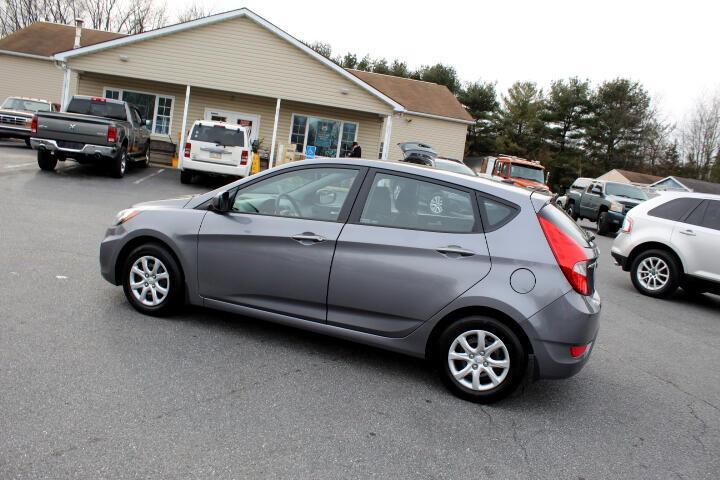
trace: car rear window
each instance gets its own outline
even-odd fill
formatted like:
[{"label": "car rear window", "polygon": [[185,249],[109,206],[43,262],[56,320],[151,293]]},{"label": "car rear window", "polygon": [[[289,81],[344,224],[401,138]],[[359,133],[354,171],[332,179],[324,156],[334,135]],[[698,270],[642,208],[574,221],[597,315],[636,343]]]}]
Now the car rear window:
[{"label": "car rear window", "polygon": [[487,197],[483,195],[478,195],[478,203],[482,217],[484,232],[491,232],[498,229],[509,222],[518,213],[519,209],[515,206],[502,201]]},{"label": "car rear window", "polygon": [[194,141],[212,143],[228,147],[244,147],[244,134],[242,129],[230,129],[222,126],[196,125],[191,133],[191,140]]},{"label": "car rear window", "polygon": [[540,210],[540,214],[555,225],[560,228],[582,246],[587,247],[591,247],[591,240],[587,233],[580,227],[576,224],[577,223],[561,209],[553,203],[548,203]]},{"label": "car rear window", "polygon": [[125,121],[127,118],[124,104],[99,100],[73,98],[69,104],[67,110],[68,113],[73,113],[89,115]]},{"label": "car rear window", "polygon": [[679,221],[700,205],[703,199],[693,198],[676,198],[660,205],[652,209],[648,212],[648,215],[659,218],[675,221]]}]

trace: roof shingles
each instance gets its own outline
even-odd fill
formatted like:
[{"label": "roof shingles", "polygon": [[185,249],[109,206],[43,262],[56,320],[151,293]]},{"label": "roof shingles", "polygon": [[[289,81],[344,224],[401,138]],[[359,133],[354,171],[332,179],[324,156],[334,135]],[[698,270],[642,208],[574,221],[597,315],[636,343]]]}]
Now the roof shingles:
[{"label": "roof shingles", "polygon": [[[0,51],[8,51],[25,54],[50,57],[57,53],[73,49],[75,36],[75,26],[43,22],[37,22],[0,39]],[[119,33],[83,28],[81,39],[81,46],[88,46],[125,36]]]}]

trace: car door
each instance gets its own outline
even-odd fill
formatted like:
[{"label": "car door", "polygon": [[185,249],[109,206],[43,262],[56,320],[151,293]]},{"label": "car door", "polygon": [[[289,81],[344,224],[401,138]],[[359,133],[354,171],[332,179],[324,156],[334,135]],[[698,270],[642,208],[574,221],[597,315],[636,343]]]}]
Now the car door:
[{"label": "car door", "polygon": [[225,213],[208,212],[199,231],[198,250],[198,277],[200,295],[206,298],[325,323],[327,287],[331,263],[337,239],[366,170],[361,167],[333,166],[308,166],[285,170],[238,188],[232,195],[232,211]]},{"label": "car door", "polygon": [[714,200],[707,200],[698,207],[684,220],[676,224],[672,234],[672,242],[678,251],[683,253],[686,273],[709,280],[720,282],[720,256],[717,251],[720,244],[720,201]]},{"label": "car door", "polygon": [[595,219],[597,215],[598,206],[601,199],[602,186],[598,183],[592,183],[581,197],[580,207],[582,216],[591,219]]},{"label": "car door", "polygon": [[[380,170],[369,173],[349,220],[338,240],[330,277],[328,296],[328,323],[334,325],[391,337],[405,336],[487,275],[490,269],[490,259],[473,191],[424,178]],[[438,191],[454,199],[441,214],[435,214],[426,207],[427,194]]]}]

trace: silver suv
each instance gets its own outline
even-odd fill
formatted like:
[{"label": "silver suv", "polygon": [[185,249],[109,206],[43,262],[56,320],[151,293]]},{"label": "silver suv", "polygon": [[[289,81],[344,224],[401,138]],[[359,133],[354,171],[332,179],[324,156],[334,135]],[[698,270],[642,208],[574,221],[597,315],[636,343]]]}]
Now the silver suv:
[{"label": "silver suv", "polygon": [[[531,370],[540,378],[568,377],[578,372],[587,361],[598,331],[600,301],[593,284],[597,250],[582,230],[544,195],[478,178],[409,164],[352,159],[303,161],[281,166],[196,197],[145,203],[120,212],[100,247],[101,274],[111,283],[122,286],[131,305],[144,314],[165,315],[188,303],[265,319],[430,360],[450,390],[463,398],[485,403],[496,401],[511,393]],[[453,200],[438,214],[426,200],[437,190]]]}]

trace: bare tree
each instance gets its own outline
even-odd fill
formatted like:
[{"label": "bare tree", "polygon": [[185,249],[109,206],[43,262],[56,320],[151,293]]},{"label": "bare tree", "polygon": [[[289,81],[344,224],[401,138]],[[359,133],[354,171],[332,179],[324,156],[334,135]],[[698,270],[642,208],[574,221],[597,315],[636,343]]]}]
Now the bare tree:
[{"label": "bare tree", "polygon": [[710,98],[704,98],[699,100],[689,118],[685,123],[681,133],[681,142],[683,154],[690,167],[698,179],[706,179],[715,160],[720,153],[720,93]]},{"label": "bare tree", "polygon": [[214,12],[212,8],[200,1],[197,1],[186,6],[177,14],[176,19],[178,23],[182,23],[187,22],[212,15]]},{"label": "bare tree", "polygon": [[77,2],[74,0],[0,0],[0,35],[4,36],[39,21],[46,21],[58,23],[72,23],[78,12]]}]

